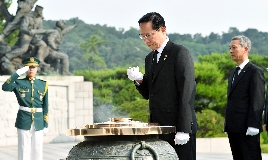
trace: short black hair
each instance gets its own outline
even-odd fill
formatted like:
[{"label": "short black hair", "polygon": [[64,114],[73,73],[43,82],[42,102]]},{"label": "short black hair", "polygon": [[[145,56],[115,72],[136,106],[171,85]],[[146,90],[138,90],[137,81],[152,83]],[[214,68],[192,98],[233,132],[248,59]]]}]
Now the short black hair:
[{"label": "short black hair", "polygon": [[152,28],[153,30],[157,30],[161,27],[166,27],[165,24],[164,18],[158,13],[156,12],[151,12],[144,15],[144,16],[140,18],[138,22],[139,24],[139,25],[144,22],[150,22],[151,20],[152,24]]}]

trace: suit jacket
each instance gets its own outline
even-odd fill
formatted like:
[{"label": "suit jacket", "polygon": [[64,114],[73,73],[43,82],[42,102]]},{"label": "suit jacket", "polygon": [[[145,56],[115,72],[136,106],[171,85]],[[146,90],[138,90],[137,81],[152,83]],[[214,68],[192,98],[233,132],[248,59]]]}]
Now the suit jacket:
[{"label": "suit jacket", "polygon": [[[268,122],[268,88],[267,86],[266,96],[265,105],[264,118],[264,124],[267,124]],[[267,127],[267,129],[268,129],[268,128]]]},{"label": "suit jacket", "polygon": [[[33,80],[33,84],[32,86],[31,81],[27,77],[23,79],[18,79],[19,75],[17,73],[13,73],[9,79],[2,85],[2,90],[6,91],[10,91],[14,92],[17,98],[18,104],[18,111],[16,120],[15,125],[15,127],[20,128],[18,129],[30,130],[31,126],[31,125],[34,121],[34,126],[36,131],[41,130],[45,127],[47,128],[48,126],[48,83],[42,80],[36,79]],[[43,112],[39,112],[31,113],[26,111],[20,110],[19,111],[19,106],[27,107],[32,108],[42,108]]]},{"label": "suit jacket", "polygon": [[225,132],[246,133],[248,127],[252,127],[260,129],[262,132],[262,116],[264,104],[265,86],[265,81],[263,71],[257,66],[250,62],[248,62],[242,70],[233,84],[233,88],[231,85],[233,77],[234,70],[229,74],[228,83],[227,102],[225,118],[225,126],[224,128]]},{"label": "suit jacket", "polygon": [[[162,126],[176,126],[176,131],[179,132],[191,133],[195,134],[197,129],[196,115],[194,110],[195,90],[195,84],[194,67],[192,58],[188,49],[181,45],[174,44],[173,42],[169,41],[166,45],[162,53],[158,63],[155,68],[154,72],[152,71],[153,59],[153,55],[154,51],[148,54],[145,59],[145,72],[142,84],[136,87],[140,93],[145,99],[149,99],[150,119],[150,123],[157,123]],[[169,137],[173,139],[175,137]]]}]

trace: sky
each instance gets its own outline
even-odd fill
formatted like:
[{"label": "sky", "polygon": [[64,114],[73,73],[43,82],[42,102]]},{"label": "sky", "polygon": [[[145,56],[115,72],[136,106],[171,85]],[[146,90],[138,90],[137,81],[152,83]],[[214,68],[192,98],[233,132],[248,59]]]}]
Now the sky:
[{"label": "sky", "polygon": [[[96,24],[105,25],[118,29],[123,28],[128,31],[131,27],[139,29],[138,20],[144,15],[149,12],[158,12],[164,17],[167,29],[167,33],[192,34],[201,33],[203,37],[208,35],[212,32],[220,34],[224,32],[227,33],[230,27],[235,27],[240,31],[244,31],[250,28],[253,28],[263,32],[268,32],[268,0],[164,0],[166,1],[160,0],[38,0],[36,4],[44,7],[43,14],[46,20],[68,20],[77,17],[88,24]],[[17,7],[17,0],[13,0],[13,3],[9,9],[10,13],[15,14]]]}]

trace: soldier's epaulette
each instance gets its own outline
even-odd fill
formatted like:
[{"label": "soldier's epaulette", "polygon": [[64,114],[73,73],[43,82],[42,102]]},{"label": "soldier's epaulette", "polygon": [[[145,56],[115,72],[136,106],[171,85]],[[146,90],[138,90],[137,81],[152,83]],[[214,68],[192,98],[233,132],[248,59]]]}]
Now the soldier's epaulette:
[{"label": "soldier's epaulette", "polygon": [[38,79],[39,80],[45,83],[45,84],[44,94],[42,95],[45,95],[48,89],[48,82],[44,80]]},{"label": "soldier's epaulette", "polygon": [[46,83],[48,82],[46,81],[41,79],[37,79]]},{"label": "soldier's epaulette", "polygon": [[48,89],[48,84],[45,80],[44,82],[46,83],[44,91],[44,95],[45,95]]}]

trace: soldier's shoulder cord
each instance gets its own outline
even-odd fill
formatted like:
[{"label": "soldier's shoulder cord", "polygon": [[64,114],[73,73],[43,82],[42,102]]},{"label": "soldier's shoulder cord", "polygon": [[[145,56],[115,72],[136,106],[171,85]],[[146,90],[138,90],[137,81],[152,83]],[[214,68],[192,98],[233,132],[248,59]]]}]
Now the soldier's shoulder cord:
[{"label": "soldier's shoulder cord", "polygon": [[44,94],[45,95],[48,89],[48,83],[46,82]]},{"label": "soldier's shoulder cord", "polygon": [[44,94],[42,95],[45,95],[48,89],[48,82],[43,80],[40,80],[46,83],[45,85]]}]

